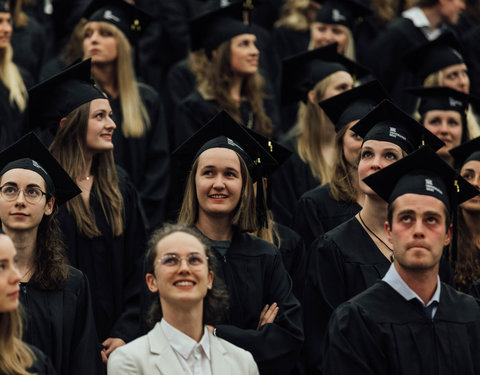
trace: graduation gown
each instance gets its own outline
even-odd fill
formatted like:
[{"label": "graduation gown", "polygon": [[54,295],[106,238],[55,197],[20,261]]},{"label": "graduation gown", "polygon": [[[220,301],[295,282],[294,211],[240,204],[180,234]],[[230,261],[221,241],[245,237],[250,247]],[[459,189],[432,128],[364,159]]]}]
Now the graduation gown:
[{"label": "graduation gown", "polygon": [[339,307],[332,316],[324,346],[324,360],[321,374],[370,374],[412,375],[423,374],[458,374],[467,375],[480,374],[480,309],[476,301],[471,297],[456,291],[448,285],[442,283],[439,305],[433,320],[426,317],[421,303],[417,300],[407,301],[384,281],[380,281],[366,291]]},{"label": "graduation gown", "polygon": [[13,143],[20,138],[24,131],[25,117],[25,113],[20,112],[15,103],[11,106],[9,98],[9,92],[0,79],[0,150],[2,150]]},{"label": "graduation gown", "polygon": [[353,217],[361,210],[361,206],[354,201],[353,203],[335,200],[331,195],[330,183],[309,191],[302,195],[298,201],[295,211],[293,222],[293,229],[302,236],[308,249],[315,239]]},{"label": "graduation gown", "polygon": [[[218,276],[225,281],[230,297],[230,307],[221,324],[216,325],[216,335],[250,352],[259,366],[260,374],[290,374],[294,365],[303,341],[303,329],[301,319],[301,305],[292,293],[292,282],[283,265],[282,260],[277,248],[272,244],[245,233],[234,232],[230,246],[224,257],[214,248],[218,261]],[[275,302],[279,305],[279,312],[273,324],[266,324],[260,330],[256,329],[259,321],[260,313],[264,306]]]},{"label": "graduation gown", "polygon": [[35,357],[34,363],[27,371],[27,372],[38,375],[54,375],[59,374],[55,370],[52,364],[50,359],[40,350],[34,346],[27,344],[27,345],[32,351]]},{"label": "graduation gown", "polygon": [[74,217],[69,214],[64,206],[60,207],[58,219],[62,229],[71,265],[81,270],[88,278],[91,288],[94,318],[99,341],[103,342],[107,337],[120,338],[127,343],[138,336],[139,332],[141,291],[144,284],[144,277],[142,265],[145,247],[145,225],[140,210],[140,203],[138,195],[133,185],[128,179],[124,171],[117,167],[120,191],[123,197],[124,209],[124,233],[118,237],[113,235],[92,187],[90,197],[90,206],[95,216],[95,221],[102,235],[91,239],[78,232]]},{"label": "graduation gown", "polygon": [[34,282],[21,283],[20,294],[20,300],[25,314],[23,337],[24,341],[41,349],[51,359],[57,374],[71,375],[98,374],[104,374],[104,370],[100,355],[101,347],[98,341],[93,316],[90,292],[88,282],[84,274],[78,270],[69,266],[67,279],[65,287],[59,290],[43,290],[37,287]]},{"label": "graduation gown", "polygon": [[306,192],[320,185],[322,182],[315,178],[312,173],[309,165],[301,160],[299,156],[295,151],[294,140],[284,138],[280,143],[289,149],[293,151],[292,155],[279,167],[272,176],[272,209],[275,221],[287,226],[292,227],[293,214],[299,198]]},{"label": "graduation gown", "polygon": [[142,83],[138,83],[141,98],[150,118],[151,126],[141,138],[126,138],[122,132],[122,125],[123,121],[119,98],[114,99],[109,98],[113,113],[113,118],[117,127],[113,134],[113,138],[115,163],[123,168],[127,172],[140,195],[150,228],[154,228],[163,224],[165,217],[170,174],[169,173],[169,148],[167,128],[164,119],[164,115],[159,97],[155,90],[149,86]]}]

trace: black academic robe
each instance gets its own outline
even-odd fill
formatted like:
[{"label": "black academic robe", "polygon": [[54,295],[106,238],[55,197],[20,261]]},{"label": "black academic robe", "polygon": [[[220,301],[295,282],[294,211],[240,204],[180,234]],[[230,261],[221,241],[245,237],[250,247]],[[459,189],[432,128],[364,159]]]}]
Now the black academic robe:
[{"label": "black academic robe", "polygon": [[117,127],[113,134],[113,138],[115,163],[123,168],[127,172],[140,195],[149,225],[152,229],[162,225],[165,219],[166,205],[170,176],[169,171],[169,148],[167,128],[164,119],[163,109],[158,95],[154,89],[142,83],[138,83],[141,99],[147,110],[152,125],[141,138],[126,138],[122,132],[123,119],[120,107],[120,99],[110,99],[114,120]]},{"label": "black academic robe", "polygon": [[15,103],[10,105],[9,95],[9,91],[0,80],[0,150],[2,150],[13,143],[20,138],[24,131],[25,120],[25,112],[20,112]]},{"label": "black academic robe", "polygon": [[97,337],[93,315],[89,284],[84,274],[78,270],[69,266],[67,282],[61,290],[44,290],[37,287],[34,282],[21,283],[20,294],[20,300],[25,313],[23,337],[24,341],[37,347],[50,357],[57,374],[69,375],[100,374],[105,373],[100,354],[101,348]]},{"label": "black academic robe", "polygon": [[389,285],[380,281],[366,291],[342,305],[335,311],[329,324],[328,333],[323,347],[324,359],[322,370],[323,375],[361,374],[378,375],[456,374],[471,375],[480,373],[480,309],[474,298],[456,291],[451,287],[442,283],[439,304],[433,320],[426,317],[421,303],[417,300],[407,301]]},{"label": "black academic robe", "polygon": [[287,226],[292,227],[293,214],[299,198],[306,192],[320,185],[322,182],[315,178],[312,173],[309,165],[301,160],[299,156],[296,152],[293,140],[284,138],[280,143],[292,151],[292,155],[279,167],[272,176],[272,208],[271,206],[275,221]]},{"label": "black academic robe", "polygon": [[[233,236],[230,247],[224,257],[215,250],[219,266],[217,276],[224,280],[227,286],[230,298],[230,307],[221,324],[216,325],[216,335],[252,353],[254,358],[259,366],[260,374],[290,374],[300,350],[303,340],[303,329],[301,319],[301,305],[292,293],[292,282],[285,269],[278,249],[272,244],[245,233],[236,232]],[[279,311],[274,323],[264,325],[261,329],[257,330],[260,314],[264,306],[274,302],[278,303]]]},{"label": "black academic robe", "polygon": [[40,350],[34,346],[27,344],[27,345],[33,353],[35,358],[33,365],[27,369],[27,372],[38,375],[58,375],[53,366],[50,359]]},{"label": "black academic robe", "polygon": [[128,342],[137,337],[139,332],[141,291],[144,283],[143,262],[146,235],[144,223],[140,208],[141,204],[137,192],[123,170],[117,168],[119,179],[119,187],[123,198],[124,208],[124,233],[119,236],[113,236],[97,197],[96,198],[93,187],[90,196],[90,206],[95,216],[95,221],[102,235],[91,239],[79,233],[73,216],[68,213],[65,207],[60,207],[58,219],[63,233],[71,265],[81,270],[88,278],[91,288],[93,308],[96,328],[100,343],[109,337],[118,338]]},{"label": "black academic robe", "polygon": [[353,217],[361,210],[361,206],[355,202],[336,201],[331,195],[330,183],[309,191],[302,195],[298,201],[293,220],[293,229],[302,236],[308,249],[313,241],[318,237],[334,228]]}]

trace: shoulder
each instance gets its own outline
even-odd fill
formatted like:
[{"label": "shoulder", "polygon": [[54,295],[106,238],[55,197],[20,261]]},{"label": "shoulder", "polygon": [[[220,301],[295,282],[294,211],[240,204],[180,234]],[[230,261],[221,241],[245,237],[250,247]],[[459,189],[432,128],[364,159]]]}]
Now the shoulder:
[{"label": "shoulder", "polygon": [[210,336],[211,342],[213,348],[217,348],[220,352],[227,353],[235,362],[236,367],[238,367],[246,369],[250,368],[252,363],[255,364],[255,362],[251,353],[223,339],[213,335],[209,332]]},{"label": "shoulder", "polygon": [[128,373],[137,374],[139,370],[144,367],[146,359],[151,356],[147,335],[144,335],[114,350],[110,356],[108,362],[108,373],[117,373],[126,374]]},{"label": "shoulder", "polygon": [[31,351],[34,355],[34,362],[32,366],[28,370],[29,373],[33,373],[39,375],[47,375],[54,374],[53,366],[50,360],[41,350],[34,346],[29,344],[26,344]]},{"label": "shoulder", "polygon": [[480,321],[480,308],[478,300],[470,295],[458,291],[446,283],[442,282],[441,284],[440,309],[456,317],[456,319],[464,321]]},{"label": "shoulder", "polygon": [[157,91],[151,86],[145,83],[141,82],[137,82],[138,88],[142,99],[146,99],[153,100],[158,99],[159,96]]},{"label": "shoulder", "polygon": [[68,274],[66,288],[74,291],[83,288],[85,288],[86,280],[87,280],[83,272],[69,265],[68,268]]},{"label": "shoulder", "polygon": [[261,255],[278,256],[278,248],[273,244],[257,237],[249,234],[248,233],[236,232],[232,240],[231,248],[234,247],[238,251],[244,252],[250,255],[255,256]]},{"label": "shoulder", "polygon": [[330,184],[327,183],[327,184],[317,187],[304,193],[300,198],[300,200],[309,200],[313,201],[318,204],[321,204],[327,201],[332,199],[331,195],[330,194]]}]

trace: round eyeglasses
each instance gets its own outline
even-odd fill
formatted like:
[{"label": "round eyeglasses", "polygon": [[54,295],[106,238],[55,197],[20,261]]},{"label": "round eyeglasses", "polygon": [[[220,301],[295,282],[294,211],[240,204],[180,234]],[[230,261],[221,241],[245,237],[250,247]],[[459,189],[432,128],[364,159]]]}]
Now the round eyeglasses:
[{"label": "round eyeglasses", "polygon": [[207,263],[208,258],[202,254],[198,253],[191,253],[185,256],[180,256],[174,253],[169,253],[171,254],[166,254],[161,257],[156,261],[163,266],[170,267],[179,267],[183,259],[185,259],[189,267],[199,267]]},{"label": "round eyeglasses", "polygon": [[18,187],[10,185],[4,185],[0,187],[0,197],[7,201],[12,201],[18,198],[20,192],[22,192],[25,200],[30,203],[36,203],[40,202],[44,194],[45,196],[48,195],[38,187],[33,186],[23,189],[19,189]]}]

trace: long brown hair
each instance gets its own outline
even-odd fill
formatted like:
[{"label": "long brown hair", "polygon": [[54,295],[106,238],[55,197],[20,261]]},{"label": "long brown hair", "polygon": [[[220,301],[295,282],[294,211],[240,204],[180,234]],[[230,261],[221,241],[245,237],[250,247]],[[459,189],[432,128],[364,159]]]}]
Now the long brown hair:
[{"label": "long brown hair", "polygon": [[21,113],[26,109],[27,103],[28,93],[18,68],[13,61],[13,49],[9,43],[4,49],[0,49],[0,80],[8,90],[9,94],[9,102],[10,106],[16,106]]},{"label": "long brown hair", "polygon": [[[253,232],[257,229],[256,221],[255,198],[253,188],[253,184],[246,165],[242,158],[237,154],[240,164],[240,168],[242,179],[242,188],[239,203],[235,210],[232,220],[232,225],[242,232]],[[194,162],[188,177],[183,200],[177,222],[184,225],[191,226],[197,222],[198,218],[198,212],[199,208],[196,190],[195,178],[199,163],[198,158]]]},{"label": "long brown hair", "polygon": [[[50,147],[51,152],[70,176],[74,180],[81,178],[86,169],[85,141],[90,111],[90,101],[80,106],[67,115],[65,123],[59,129]],[[120,236],[123,232],[124,212],[123,199],[118,186],[119,182],[112,151],[96,154],[93,158],[91,174],[96,178],[92,187],[114,236]],[[95,216],[90,206],[85,204],[81,196],[77,196],[66,203],[67,210],[75,219],[78,230],[89,238],[97,237],[102,235],[95,222]]]},{"label": "long brown hair", "polygon": [[[223,43],[216,49],[216,53],[208,67],[206,74],[206,78],[198,84],[198,90],[205,99],[214,99],[219,109],[225,109],[238,123],[243,123],[240,114],[240,107],[239,103],[233,100],[230,93],[230,89],[233,83],[234,73],[231,66],[231,42],[230,40]],[[264,79],[259,72],[244,78],[240,95],[249,103],[253,115],[254,125],[254,130],[264,135],[269,136],[273,136],[273,126],[271,120],[264,112],[263,101],[265,97],[264,90]]]},{"label": "long brown hair", "polygon": [[22,324],[20,314],[17,308],[13,311],[3,312],[0,313],[0,374],[31,375],[31,373],[26,371],[26,369],[32,366],[35,358],[34,354],[28,346],[21,341],[22,333]]},{"label": "long brown hair", "polygon": [[458,207],[458,217],[457,222],[458,234],[457,259],[455,265],[455,271],[454,276],[457,289],[463,292],[467,292],[471,284],[480,278],[480,264],[479,259],[480,251],[475,244],[472,234],[468,228],[462,208]]}]

